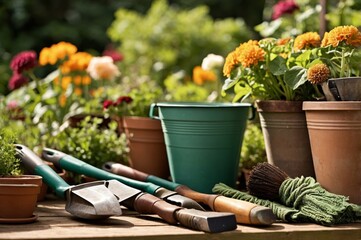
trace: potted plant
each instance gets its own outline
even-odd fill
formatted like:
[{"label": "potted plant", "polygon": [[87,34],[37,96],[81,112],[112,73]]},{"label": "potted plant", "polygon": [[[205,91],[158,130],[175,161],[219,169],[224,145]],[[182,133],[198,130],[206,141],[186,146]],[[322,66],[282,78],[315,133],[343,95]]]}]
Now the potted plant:
[{"label": "potted plant", "polygon": [[119,96],[115,99],[108,99],[104,101],[103,105],[105,113],[111,116],[117,116],[120,128],[120,132],[124,132],[128,141],[129,151],[129,164],[134,168],[152,175],[158,176],[164,178],[168,178],[170,174],[163,134],[160,121],[148,117],[150,105],[162,96],[162,91],[156,82],[146,79],[145,82],[141,81],[131,87],[127,90],[123,90],[128,94]]},{"label": "potted plant", "polygon": [[34,175],[23,175],[20,166],[20,160],[16,157],[16,153],[14,143],[16,143],[16,139],[11,132],[2,129],[0,132],[0,188],[0,223],[21,223],[32,222],[36,220],[37,216],[33,214],[36,206],[38,194],[40,193],[42,182],[42,177]]},{"label": "potted plant", "polygon": [[256,103],[257,108],[259,115],[265,143],[268,162],[281,168],[293,177],[301,175],[310,176],[314,176],[314,172],[305,116],[302,106],[303,100],[311,100],[321,95],[318,90],[317,87],[306,81],[293,87],[292,83],[296,78],[289,73],[290,67],[295,66],[298,60],[297,56],[301,54],[302,50],[311,47],[320,41],[318,33],[307,33],[293,38],[286,38],[282,39],[268,38],[257,41],[253,40],[243,43],[228,55],[224,64],[223,73],[227,78],[223,87],[223,95],[230,89],[234,89],[234,96],[233,101],[251,101]]},{"label": "potted plant", "polygon": [[[328,190],[335,193],[349,196],[351,202],[361,205],[361,179],[359,174],[361,157],[361,130],[360,126],[361,118],[361,80],[360,76],[361,38],[361,33],[355,26],[339,26],[326,33],[322,41],[320,46],[312,49],[303,53],[304,58],[309,64],[302,66],[298,66],[296,73],[300,75],[297,71],[307,73],[304,79],[300,78],[298,82],[303,81],[306,79],[316,85],[317,84],[321,85],[327,101],[307,101],[303,103],[303,108],[305,112],[310,140],[312,153],[317,181]],[[335,175],[340,180],[334,181]]]},{"label": "potted plant", "polygon": [[[109,161],[119,162],[128,165],[128,154],[129,150],[127,146],[126,139],[124,134],[118,135],[118,125],[116,121],[112,120],[108,123],[107,128],[99,128],[99,125],[102,125],[104,119],[91,116],[88,116],[79,122],[77,127],[68,127],[53,136],[49,136],[45,143],[47,147],[53,148],[75,157],[96,167],[101,168],[103,164]],[[77,184],[88,179],[87,177],[67,172],[68,176],[68,181],[70,181]]]}]

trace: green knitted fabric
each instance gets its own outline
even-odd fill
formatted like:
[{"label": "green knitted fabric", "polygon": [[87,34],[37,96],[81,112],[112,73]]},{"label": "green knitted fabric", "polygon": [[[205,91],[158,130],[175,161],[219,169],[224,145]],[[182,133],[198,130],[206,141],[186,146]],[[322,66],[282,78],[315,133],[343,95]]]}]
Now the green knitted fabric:
[{"label": "green knitted fabric", "polygon": [[354,204],[348,202],[348,197],[328,192],[312,177],[302,177],[292,178],[287,179],[280,185],[279,194],[281,203],[289,207],[300,210],[303,214],[323,225],[330,225],[354,222],[361,219],[361,206]]},{"label": "green knitted fabric", "polygon": [[274,214],[283,221],[290,222],[296,222],[315,223],[327,226],[344,223],[354,222],[361,219],[361,206],[353,204],[347,202],[348,199],[346,197],[330,193],[325,190],[313,179],[301,177],[303,178],[289,179],[285,180],[281,186],[280,191],[282,204],[258,198],[243,192],[239,191],[221,183],[214,185],[213,192],[228,197],[238,199],[254,203],[271,208]]}]

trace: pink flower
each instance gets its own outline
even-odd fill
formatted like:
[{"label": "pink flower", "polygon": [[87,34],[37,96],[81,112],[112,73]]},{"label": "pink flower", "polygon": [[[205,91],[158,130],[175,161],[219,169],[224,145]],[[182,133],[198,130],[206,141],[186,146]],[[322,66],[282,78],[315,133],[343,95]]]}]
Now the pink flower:
[{"label": "pink flower", "polygon": [[115,104],[114,103],[112,100],[105,100],[103,103],[103,109],[107,109]]},{"label": "pink flower", "polygon": [[96,80],[112,80],[116,78],[116,77],[120,75],[120,72],[118,68],[114,63],[113,59],[111,57],[107,56],[102,56],[104,57],[94,57],[91,59],[87,68],[87,71],[92,78]]},{"label": "pink flower", "polygon": [[16,72],[15,71],[13,75],[10,79],[8,83],[8,88],[11,90],[17,89],[26,84],[27,82],[28,84],[28,78]]},{"label": "pink flower", "polygon": [[115,103],[115,106],[122,104],[123,102],[129,104],[127,103],[131,103],[133,100],[131,97],[127,96],[123,96],[119,97]]},{"label": "pink flower", "polygon": [[10,63],[10,67],[14,72],[19,73],[23,73],[21,72],[34,68],[36,65],[37,67],[37,55],[35,51],[24,51],[19,53],[13,57]]},{"label": "pink flower", "polygon": [[114,49],[107,49],[103,51],[102,55],[104,56],[108,56],[112,58],[114,62],[118,62],[123,60],[124,58],[124,56],[120,53]]},{"label": "pink flower", "polygon": [[295,11],[299,9],[299,7],[295,2],[294,0],[280,0],[275,6],[274,4],[272,18],[274,20],[280,18],[282,15],[287,14],[291,14]]},{"label": "pink flower", "polygon": [[19,105],[18,107],[18,102],[16,100],[12,100],[8,102],[6,106],[7,109],[10,110],[18,109]]}]

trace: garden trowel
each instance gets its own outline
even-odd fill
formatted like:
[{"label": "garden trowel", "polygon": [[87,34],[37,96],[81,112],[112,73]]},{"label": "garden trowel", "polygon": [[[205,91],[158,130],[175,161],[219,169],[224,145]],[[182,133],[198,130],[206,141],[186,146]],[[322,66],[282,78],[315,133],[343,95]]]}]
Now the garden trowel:
[{"label": "garden trowel", "polygon": [[265,207],[245,201],[235,199],[213,194],[208,194],[197,192],[184,185],[168,181],[152,175],[147,174],[124,165],[117,163],[107,162],[103,167],[105,170],[124,176],[141,181],[145,181],[153,183],[175,191],[196,201],[205,204],[215,211],[223,211],[235,213],[238,223],[258,225],[270,225],[276,221],[276,217],[270,208]]},{"label": "garden trowel", "polygon": [[77,217],[85,219],[100,219],[107,218],[114,215],[121,215],[122,211],[117,199],[111,191],[107,187],[107,181],[97,181],[90,183],[81,184],[74,186],[69,185],[52,169],[47,165],[33,152],[28,148],[19,144],[14,144],[19,158],[22,160],[22,164],[30,171],[38,175],[42,176],[46,184],[55,190],[56,195],[67,200],[65,210]]},{"label": "garden trowel", "polygon": [[[59,164],[60,167],[68,171],[80,174],[84,174],[90,177],[96,178],[100,178],[100,174],[103,173],[102,177],[107,180],[107,186],[110,190],[118,199],[120,204],[128,208],[133,209],[139,213],[144,214],[156,214],[170,224],[180,224],[183,226],[193,229],[213,233],[233,230],[238,227],[234,213],[218,212],[208,212],[195,209],[189,209],[171,204],[157,197],[147,193],[144,193],[140,190],[122,183],[116,179],[112,179],[112,177],[117,175],[104,171],[70,156],[58,151],[56,151],[56,156],[60,155],[60,158],[54,157],[52,159],[55,164]],[[46,159],[49,159],[49,153],[55,153],[54,150],[44,149],[43,156],[45,151],[47,156]],[[132,180],[136,183],[139,181]]]},{"label": "garden trowel", "polygon": [[117,175],[95,167],[84,162],[60,151],[48,148],[44,148],[42,154],[42,158],[53,163],[54,165],[64,169],[91,177],[101,180],[107,180],[114,179],[127,185],[140,190],[151,194],[169,203],[186,208],[195,209],[204,211],[204,208],[194,200],[184,196],[174,191],[171,191],[163,187],[153,184],[154,183],[140,181]]}]

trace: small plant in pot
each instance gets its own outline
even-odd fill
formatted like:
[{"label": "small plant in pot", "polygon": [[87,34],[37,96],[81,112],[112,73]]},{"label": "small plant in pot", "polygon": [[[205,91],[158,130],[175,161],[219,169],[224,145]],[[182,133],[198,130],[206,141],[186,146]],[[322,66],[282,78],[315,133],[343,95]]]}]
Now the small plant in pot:
[{"label": "small plant in pot", "polygon": [[20,161],[17,157],[14,145],[16,139],[12,133],[3,129],[0,132],[0,207],[0,223],[23,223],[35,221],[38,217],[33,214],[36,206],[38,194],[40,193],[42,182],[42,177],[34,175],[23,175],[20,166]]}]

